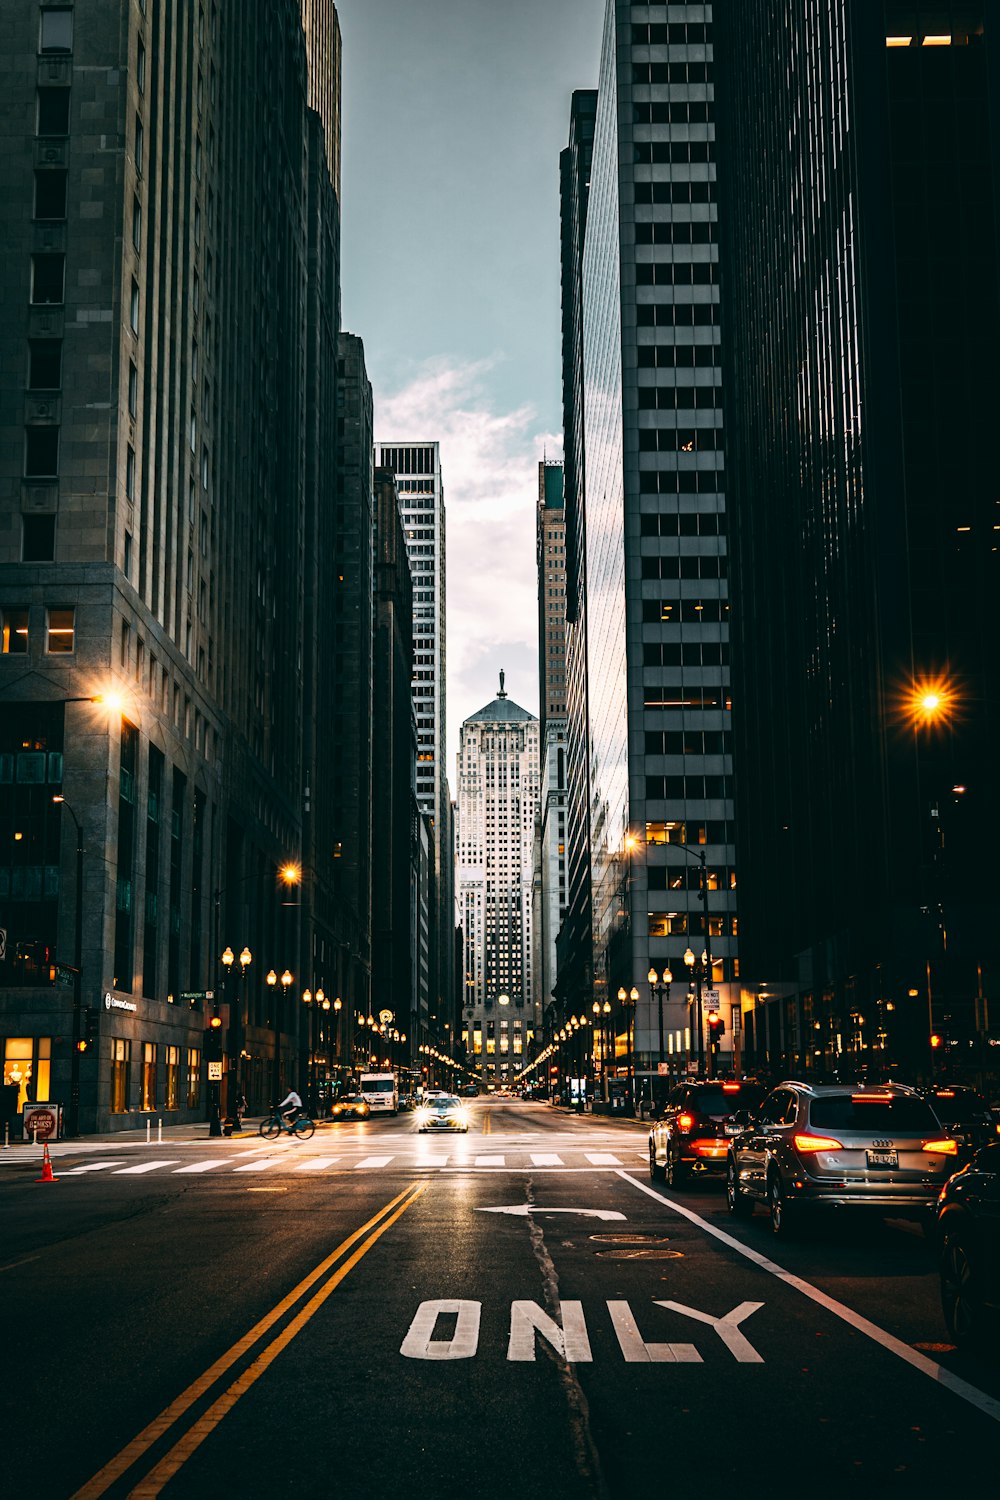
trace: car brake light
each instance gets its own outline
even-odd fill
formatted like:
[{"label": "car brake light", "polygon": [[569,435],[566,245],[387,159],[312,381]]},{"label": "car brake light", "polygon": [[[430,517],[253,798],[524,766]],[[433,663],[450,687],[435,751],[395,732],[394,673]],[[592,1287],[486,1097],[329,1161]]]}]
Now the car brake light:
[{"label": "car brake light", "polygon": [[955,1098],[955,1090],[939,1090],[935,1092],[935,1098]]},{"label": "car brake light", "polygon": [[723,1083],[722,1090],[725,1093],[736,1093],[740,1091],[740,1085],[736,1083]]},{"label": "car brake light", "polygon": [[878,1102],[888,1104],[892,1103],[892,1096],[884,1093],[858,1093],[852,1095],[852,1103],[867,1102]]},{"label": "car brake light", "polygon": [[676,1123],[680,1130],[690,1130],[695,1123],[694,1116],[686,1113],[683,1113],[677,1116]]},{"label": "car brake light", "polygon": [[940,1154],[957,1155],[957,1144],[955,1140],[951,1139],[939,1139],[924,1142],[922,1146],[922,1151]]},{"label": "car brake light", "polygon": [[822,1151],[843,1149],[842,1143],[831,1137],[815,1135],[804,1133],[796,1133],[793,1137],[794,1148],[805,1155]]}]

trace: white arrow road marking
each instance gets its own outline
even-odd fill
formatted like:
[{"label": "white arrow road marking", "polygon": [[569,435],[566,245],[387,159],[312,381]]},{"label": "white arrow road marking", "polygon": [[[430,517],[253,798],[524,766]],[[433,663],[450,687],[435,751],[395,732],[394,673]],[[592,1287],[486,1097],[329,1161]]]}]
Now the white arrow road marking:
[{"label": "white arrow road marking", "polygon": [[736,1360],[741,1363],[764,1363],[762,1357],[739,1330],[738,1325],[753,1313],[765,1305],[760,1302],[744,1302],[720,1319],[674,1301],[662,1301],[655,1299],[658,1305],[713,1327]]},{"label": "white arrow road marking", "polygon": [[606,1221],[622,1221],[627,1218],[623,1213],[616,1211],[580,1208],[551,1208],[534,1205],[517,1205],[512,1206],[477,1208],[479,1212],[503,1214],[526,1217],[530,1214],[574,1214],[587,1217],[591,1217]]},{"label": "white arrow road marking", "polygon": [[[480,1325],[481,1303],[453,1298],[421,1302],[399,1352],[409,1358],[441,1360],[471,1358],[477,1353]],[[456,1315],[456,1327],[450,1339],[434,1339],[434,1333],[439,1315]]]},{"label": "white arrow road marking", "polygon": [[166,1166],[176,1165],[180,1158],[170,1160],[159,1160],[117,1169],[111,1175],[137,1175],[154,1171]]},{"label": "white arrow road marking", "polygon": [[669,1343],[653,1344],[645,1343],[640,1334],[629,1304],[625,1301],[608,1301],[607,1306],[624,1357],[627,1362],[683,1362],[687,1363],[704,1362],[694,1345]]},{"label": "white arrow road marking", "polygon": [[995,1420],[1000,1422],[1000,1401],[962,1379],[806,1281],[790,1272],[682,1205],[668,1198],[624,1170],[617,1174],[668,1209],[683,1217],[787,1285],[795,1289],[899,1358]]},{"label": "white arrow road marking", "polygon": [[193,1174],[204,1173],[218,1166],[231,1164],[231,1158],[206,1159],[177,1169],[173,1175]]}]

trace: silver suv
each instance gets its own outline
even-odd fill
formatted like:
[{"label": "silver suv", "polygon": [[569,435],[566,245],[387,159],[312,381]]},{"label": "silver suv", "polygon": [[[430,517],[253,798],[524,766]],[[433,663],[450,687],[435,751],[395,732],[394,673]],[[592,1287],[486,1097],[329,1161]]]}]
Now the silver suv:
[{"label": "silver suv", "polygon": [[863,1206],[881,1214],[929,1220],[944,1182],[956,1169],[957,1145],[940,1124],[929,1103],[914,1090],[900,1085],[815,1085],[790,1080],[773,1089],[728,1148],[726,1171],[728,1212],[737,1217],[749,1217],[758,1201],[768,1206],[773,1233],[783,1235],[807,1205]]}]

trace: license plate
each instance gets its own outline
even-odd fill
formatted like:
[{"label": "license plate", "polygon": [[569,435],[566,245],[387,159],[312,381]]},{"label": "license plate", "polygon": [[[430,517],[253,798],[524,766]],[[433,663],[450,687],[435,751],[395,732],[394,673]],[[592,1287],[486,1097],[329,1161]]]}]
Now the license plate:
[{"label": "license plate", "polygon": [[898,1168],[898,1152],[894,1150],[869,1150],[866,1154],[868,1168]]},{"label": "license plate", "polygon": [[736,1124],[726,1124],[724,1127],[725,1136],[733,1136],[738,1135],[741,1131],[742,1127]]}]

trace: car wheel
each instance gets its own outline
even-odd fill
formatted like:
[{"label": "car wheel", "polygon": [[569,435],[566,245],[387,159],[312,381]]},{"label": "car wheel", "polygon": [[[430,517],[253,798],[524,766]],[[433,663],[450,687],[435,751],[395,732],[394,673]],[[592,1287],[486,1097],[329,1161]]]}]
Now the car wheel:
[{"label": "car wheel", "polygon": [[983,1337],[983,1308],[978,1276],[966,1246],[955,1233],[946,1236],[940,1262],[941,1294],[943,1315],[950,1335],[959,1346],[966,1349],[973,1349],[980,1345]]},{"label": "car wheel", "polygon": [[655,1143],[651,1140],[649,1144],[649,1173],[651,1181],[663,1181],[665,1174],[665,1169],[659,1165],[656,1160]]},{"label": "car wheel", "polygon": [[668,1148],[666,1158],[665,1176],[668,1187],[677,1190],[687,1182],[688,1176],[687,1170],[681,1166],[680,1162],[673,1158]]},{"label": "car wheel", "polygon": [[772,1232],[777,1236],[787,1238],[792,1233],[794,1222],[794,1210],[791,1210],[784,1195],[780,1179],[776,1171],[772,1173],[768,1180],[768,1202]]},{"label": "car wheel", "polygon": [[731,1216],[738,1218],[749,1218],[754,1213],[754,1200],[744,1193],[740,1185],[734,1161],[730,1161],[727,1166],[726,1183],[726,1196],[728,1210]]}]

